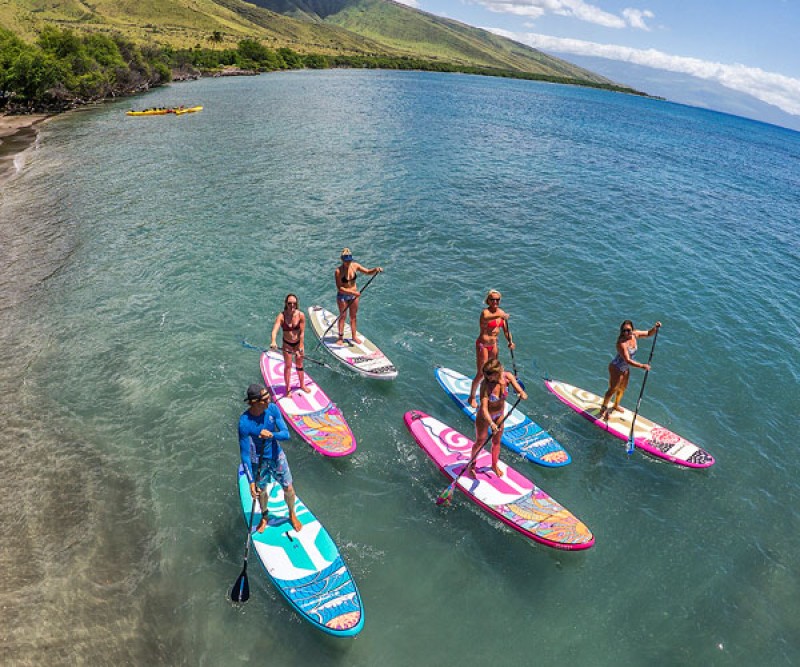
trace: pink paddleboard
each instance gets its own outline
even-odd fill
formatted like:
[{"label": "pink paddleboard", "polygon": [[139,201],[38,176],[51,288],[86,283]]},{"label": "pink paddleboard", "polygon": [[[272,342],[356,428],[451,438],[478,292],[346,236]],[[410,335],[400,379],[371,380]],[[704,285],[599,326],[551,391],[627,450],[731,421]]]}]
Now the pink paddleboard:
[{"label": "pink paddleboard", "polygon": [[[529,538],[551,547],[567,550],[584,550],[594,545],[594,537],[586,525],[527,478],[501,461],[498,465],[504,476],[499,477],[491,470],[491,454],[484,449],[477,457],[475,478],[465,475],[459,478],[457,486],[467,497],[483,509]],[[409,411],[404,416],[406,426],[419,445],[432,459],[451,482],[462,471],[469,460],[473,441],[436,419],[419,411]]]},{"label": "pink paddleboard", "polygon": [[[714,464],[715,460],[710,453],[676,434],[639,414],[636,418],[634,429],[634,445],[649,455],[683,466],[695,468],[706,468]],[[544,385],[564,403],[600,428],[627,442],[629,438],[634,413],[626,408],[621,411],[614,411],[605,419],[599,419],[602,397],[560,381],[546,380]]]},{"label": "pink paddleboard", "polygon": [[356,450],[356,439],[339,409],[305,371],[305,383],[311,392],[304,392],[299,387],[299,382],[295,369],[292,369],[291,386],[288,394],[285,387],[283,355],[279,352],[269,351],[261,354],[261,371],[266,384],[284,417],[302,438],[316,450],[327,456],[336,457],[348,455]]}]

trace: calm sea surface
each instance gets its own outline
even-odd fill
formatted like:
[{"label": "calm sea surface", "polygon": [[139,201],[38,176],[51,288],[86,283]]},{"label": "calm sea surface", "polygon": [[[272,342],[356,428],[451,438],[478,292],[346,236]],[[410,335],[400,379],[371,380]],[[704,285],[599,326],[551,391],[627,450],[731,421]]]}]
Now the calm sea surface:
[{"label": "calm sea surface", "polygon": [[[797,463],[800,386],[800,134],[711,112],[600,91],[459,75],[326,70],[173,85],[133,101],[135,107],[204,104],[199,115],[127,118],[131,100],[50,121],[20,175],[5,186],[0,203],[0,523],[0,663],[15,665],[67,664],[431,666],[452,665],[795,665],[800,663],[800,467]],[[245,533],[235,485],[238,452],[235,429],[246,385],[259,379],[258,354],[241,346],[242,339],[264,346],[286,292],[295,291],[302,305],[334,305],[333,273],[344,245],[365,265],[386,268],[363,296],[359,324],[400,368],[391,385],[308,366],[348,418],[360,446],[348,460],[325,460],[294,436],[285,446],[299,494],[333,534],[354,574],[366,606],[366,627],[355,640],[333,640],[298,620],[251,557],[251,600],[237,609],[226,597],[242,566]],[[517,344],[517,360],[530,395],[525,411],[558,438],[574,459],[565,469],[543,469],[504,451],[503,456],[583,520],[596,535],[596,547],[581,553],[560,552],[528,541],[460,498],[444,511],[433,502],[447,483],[404,429],[403,412],[420,408],[469,434],[473,429],[432,377],[437,363],[471,373],[481,300],[489,287],[501,289]],[[718,462],[707,471],[682,469],[636,454],[562,405],[540,382],[544,374],[602,394],[619,322],[627,317],[640,328],[663,322],[640,412],[707,448]],[[643,374],[635,369],[625,403],[634,408]]]}]

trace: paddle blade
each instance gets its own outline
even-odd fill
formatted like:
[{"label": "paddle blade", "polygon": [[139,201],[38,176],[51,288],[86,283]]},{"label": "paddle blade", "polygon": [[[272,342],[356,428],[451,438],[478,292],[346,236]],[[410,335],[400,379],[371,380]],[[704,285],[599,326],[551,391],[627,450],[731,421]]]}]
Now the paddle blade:
[{"label": "paddle blade", "polygon": [[627,454],[630,455],[634,452],[635,447],[635,443],[634,438],[629,438],[627,446]]},{"label": "paddle blade", "polygon": [[448,486],[437,498],[435,503],[439,506],[449,506],[451,502],[453,495],[455,484],[455,482]]},{"label": "paddle blade", "polygon": [[249,584],[246,570],[246,566],[237,579],[231,591],[231,599],[233,602],[242,603],[246,602],[249,598],[250,594],[249,589]]}]

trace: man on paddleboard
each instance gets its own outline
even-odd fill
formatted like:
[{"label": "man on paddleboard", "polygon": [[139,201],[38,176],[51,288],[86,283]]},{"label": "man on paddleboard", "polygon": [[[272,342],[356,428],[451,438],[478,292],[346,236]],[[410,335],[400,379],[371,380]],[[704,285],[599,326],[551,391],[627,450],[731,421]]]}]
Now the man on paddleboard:
[{"label": "man on paddleboard", "polygon": [[251,384],[248,388],[245,400],[249,405],[248,409],[241,415],[238,426],[241,461],[248,481],[253,499],[258,499],[263,516],[255,531],[263,533],[268,523],[267,511],[269,495],[266,488],[271,477],[282,486],[291,524],[295,531],[301,531],[302,525],[295,512],[295,494],[292,483],[292,477],[285,454],[277,441],[289,439],[288,428],[277,406],[272,401],[269,393],[261,384]]},{"label": "man on paddleboard", "polygon": [[354,260],[350,248],[343,248],[340,258],[342,263],[335,271],[335,279],[337,291],[337,304],[340,314],[338,322],[338,344],[344,344],[343,336],[346,316],[349,311],[352,341],[356,344],[362,343],[357,334],[357,316],[360,293],[356,286],[356,277],[359,272],[368,275],[373,275],[384,270],[380,267],[367,269]]}]

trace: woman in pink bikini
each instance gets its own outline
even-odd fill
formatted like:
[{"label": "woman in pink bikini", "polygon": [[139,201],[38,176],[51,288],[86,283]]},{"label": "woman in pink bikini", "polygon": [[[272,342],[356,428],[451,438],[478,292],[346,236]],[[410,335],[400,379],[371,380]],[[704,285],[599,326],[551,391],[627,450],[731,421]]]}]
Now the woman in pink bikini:
[{"label": "woman in pink bikini", "polygon": [[477,408],[477,402],[475,396],[481,377],[483,366],[489,359],[497,359],[499,350],[498,343],[499,332],[502,330],[507,341],[509,349],[513,350],[514,346],[508,325],[508,314],[499,307],[502,296],[498,290],[489,290],[485,300],[487,307],[482,310],[479,321],[479,335],[475,342],[476,352],[476,375],[473,380],[469,396],[469,403],[473,408]]},{"label": "woman in pink bikini", "polygon": [[[657,321],[652,328],[646,331],[635,330],[632,321],[626,319],[620,326],[620,332],[616,344],[617,354],[608,365],[609,377],[609,387],[604,396],[598,418],[607,420],[608,414],[611,410],[623,411],[619,405],[630,380],[630,367],[634,366],[649,371],[649,364],[636,362],[633,358],[637,351],[637,339],[649,337],[655,334],[656,330],[662,325]],[[614,397],[614,404],[609,411],[608,404],[612,397]]]},{"label": "woman in pink bikini", "polygon": [[285,297],[284,310],[277,315],[271,334],[270,349],[277,349],[276,337],[279,329],[282,329],[282,349],[284,361],[284,375],[286,392],[288,396],[291,388],[290,382],[291,378],[292,361],[294,360],[301,390],[307,393],[311,390],[305,385],[304,366],[304,349],[305,315],[299,308],[299,303],[296,295],[290,293]]},{"label": "woman in pink bikini", "polygon": [[[476,430],[475,440],[470,457],[476,457],[476,454],[489,437],[489,428],[492,428],[491,447],[491,468],[498,477],[503,474],[498,466],[500,446],[504,427],[505,404],[508,394],[508,385],[512,387],[523,400],[527,400],[527,395],[512,373],[505,371],[498,359],[491,359],[485,363],[482,369],[483,382],[480,389],[480,406],[476,414],[475,426]],[[474,476],[475,464],[474,459],[464,473]]]}]

